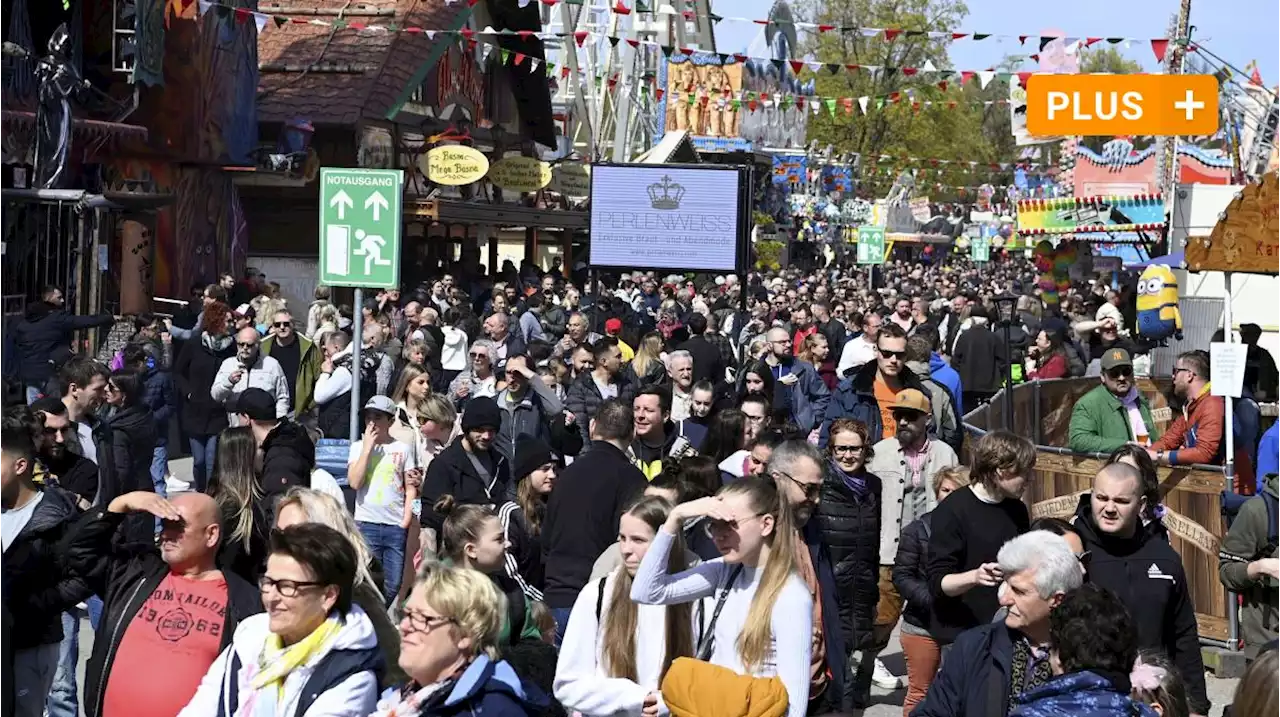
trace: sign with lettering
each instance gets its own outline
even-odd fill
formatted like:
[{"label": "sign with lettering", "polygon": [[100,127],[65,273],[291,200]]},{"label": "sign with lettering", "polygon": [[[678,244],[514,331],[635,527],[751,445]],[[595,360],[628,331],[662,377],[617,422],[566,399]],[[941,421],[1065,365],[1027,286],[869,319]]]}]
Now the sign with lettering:
[{"label": "sign with lettering", "polygon": [[1226,271],[1276,275],[1280,265],[1280,226],[1277,209],[1280,204],[1276,172],[1265,174],[1261,182],[1247,186],[1226,208],[1225,217],[1219,221],[1208,237],[1188,238],[1185,248],[1186,266],[1193,271]]},{"label": "sign with lettering", "polygon": [[871,226],[865,225],[858,228],[856,255],[856,263],[861,264],[883,264],[885,260],[885,228],[881,226]]},{"label": "sign with lettering", "polygon": [[570,197],[587,197],[590,192],[590,166],[581,164],[567,162],[556,165],[552,170],[552,181],[551,186],[553,190]]},{"label": "sign with lettering", "polygon": [[399,285],[403,170],[322,168],[320,172],[319,241],[320,283],[335,286],[393,288]]},{"label": "sign with lettering", "polygon": [[550,183],[552,175],[550,164],[533,158],[522,156],[510,156],[499,160],[490,167],[487,177],[495,185],[507,190],[521,192],[533,192],[545,187]]},{"label": "sign with lettering", "polygon": [[470,184],[485,176],[489,169],[489,161],[483,154],[474,148],[459,145],[438,146],[428,151],[421,160],[421,168],[429,180],[441,185],[456,186]]},{"label": "sign with lettering", "polygon": [[736,166],[696,168],[676,165],[597,165],[592,168],[589,262],[592,266],[665,269],[684,271],[735,271],[739,265],[739,249],[744,233],[744,212],[740,210],[744,173]]}]

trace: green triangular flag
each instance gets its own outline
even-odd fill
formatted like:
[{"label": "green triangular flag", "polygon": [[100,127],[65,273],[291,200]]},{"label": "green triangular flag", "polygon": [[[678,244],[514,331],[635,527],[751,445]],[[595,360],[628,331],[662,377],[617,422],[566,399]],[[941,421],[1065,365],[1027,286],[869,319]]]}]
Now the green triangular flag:
[{"label": "green triangular flag", "polygon": [[835,98],[825,98],[824,101],[826,108],[830,114],[834,115],[836,111],[836,102]]},{"label": "green triangular flag", "polygon": [[277,28],[282,27],[290,21],[287,17],[278,15],[273,17],[274,22]]},{"label": "green triangular flag", "polygon": [[688,93],[688,105],[693,107],[696,103],[696,93]]},{"label": "green triangular flag", "polygon": [[510,51],[500,48],[500,64],[506,65],[510,57]]},{"label": "green triangular flag", "polygon": [[983,40],[991,36],[989,33],[972,33],[972,39],[976,41]]},{"label": "green triangular flag", "polygon": [[714,13],[710,13],[709,18],[714,22],[718,22],[723,20],[723,16]]},{"label": "green triangular flag", "polygon": [[333,27],[341,29],[348,27],[349,21],[345,19],[341,18],[337,18],[331,23]]},{"label": "green triangular flag", "polygon": [[885,102],[883,98],[877,98],[876,103],[876,107],[878,110],[882,110]]},{"label": "green triangular flag", "polygon": [[734,111],[740,110],[741,106],[741,101],[737,99],[733,99],[731,102],[731,106]]}]

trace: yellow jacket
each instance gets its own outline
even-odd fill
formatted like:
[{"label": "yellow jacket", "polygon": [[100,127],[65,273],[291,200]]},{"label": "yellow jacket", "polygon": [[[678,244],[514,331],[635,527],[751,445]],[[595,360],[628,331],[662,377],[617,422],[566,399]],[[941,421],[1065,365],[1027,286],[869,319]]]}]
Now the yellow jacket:
[{"label": "yellow jacket", "polygon": [[782,717],[786,715],[789,703],[787,692],[779,678],[758,678],[741,675],[727,668],[691,658],[684,657],[674,660],[661,683],[662,698],[674,717]]}]

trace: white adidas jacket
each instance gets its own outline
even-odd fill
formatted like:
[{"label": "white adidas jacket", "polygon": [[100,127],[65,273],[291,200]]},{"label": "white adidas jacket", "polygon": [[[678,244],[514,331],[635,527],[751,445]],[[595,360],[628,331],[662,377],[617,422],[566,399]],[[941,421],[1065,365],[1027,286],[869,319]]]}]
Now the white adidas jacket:
[{"label": "white adidas jacket", "polygon": [[[257,671],[257,662],[269,632],[267,614],[261,613],[242,621],[234,634],[232,644],[223,651],[208,670],[194,696],[177,717],[218,717],[218,706],[226,679],[238,680],[239,702],[230,711],[238,717],[252,717],[269,712],[268,706],[245,713],[240,712],[253,693],[248,677]],[[360,607],[353,605],[343,622],[342,629],[328,649],[315,655],[305,664],[293,670],[285,680],[283,702],[274,709],[275,717],[292,717],[300,695],[315,666],[328,652],[338,649],[365,649],[378,646],[372,622]],[[367,671],[349,677],[321,694],[305,713],[304,717],[365,717],[375,710],[378,694],[378,682],[373,672]],[[235,650],[242,666],[235,676],[226,675],[230,653]]]}]

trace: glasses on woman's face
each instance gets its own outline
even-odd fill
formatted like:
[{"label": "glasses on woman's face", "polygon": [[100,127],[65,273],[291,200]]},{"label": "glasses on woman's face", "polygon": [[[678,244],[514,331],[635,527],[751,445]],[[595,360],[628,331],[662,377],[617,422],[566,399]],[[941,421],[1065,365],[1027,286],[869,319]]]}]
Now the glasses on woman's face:
[{"label": "glasses on woman's face", "polygon": [[487,354],[482,352],[477,353],[473,353],[469,354],[470,358],[474,361],[475,360],[488,360]]},{"label": "glasses on woman's face", "polygon": [[860,455],[864,453],[866,448],[865,445],[844,445],[832,444],[832,452],[836,454],[855,455]]},{"label": "glasses on woman's face", "polygon": [[457,622],[454,618],[435,615],[431,615],[407,608],[402,611],[403,617],[401,623],[402,632],[406,632],[403,626],[407,624],[412,632],[426,633],[441,625]]},{"label": "glasses on woman's face", "polygon": [[260,592],[265,593],[273,589],[285,598],[292,598],[296,597],[307,588],[319,587],[324,584],[319,582],[299,581],[284,579],[276,579],[263,575],[258,581]]}]

